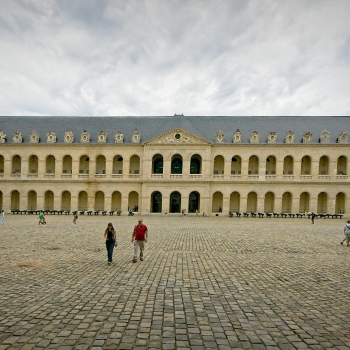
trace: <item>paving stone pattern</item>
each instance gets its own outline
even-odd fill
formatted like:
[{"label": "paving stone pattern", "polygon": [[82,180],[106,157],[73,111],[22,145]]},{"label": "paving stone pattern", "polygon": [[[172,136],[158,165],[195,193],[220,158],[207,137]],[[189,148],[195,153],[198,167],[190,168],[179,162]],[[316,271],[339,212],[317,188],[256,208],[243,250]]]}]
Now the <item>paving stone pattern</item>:
[{"label": "paving stone pattern", "polygon": [[[79,216],[77,227],[72,226],[72,216],[47,216],[47,227],[38,226],[36,215],[6,215],[6,224],[0,227],[0,350],[8,349],[136,349],[350,349],[349,297],[350,293],[350,248],[340,245],[345,219],[318,219],[313,226],[308,219],[257,218],[145,216],[144,223],[149,227],[150,239],[146,245],[145,260],[132,264],[131,232],[138,217]],[[108,267],[103,231],[110,220],[118,230],[118,246],[114,253],[114,262]]]}]

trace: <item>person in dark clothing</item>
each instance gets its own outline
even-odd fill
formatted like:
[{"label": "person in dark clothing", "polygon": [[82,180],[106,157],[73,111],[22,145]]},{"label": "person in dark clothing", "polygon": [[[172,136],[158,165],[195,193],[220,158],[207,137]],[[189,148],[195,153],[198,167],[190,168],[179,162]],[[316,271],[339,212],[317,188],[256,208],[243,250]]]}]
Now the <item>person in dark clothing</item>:
[{"label": "person in dark clothing", "polygon": [[316,216],[317,215],[313,212],[312,211],[311,216],[312,224],[314,224],[314,220]]},{"label": "person in dark clothing", "polygon": [[104,237],[106,240],[106,247],[107,251],[108,265],[110,265],[112,263],[113,259],[113,253],[114,247],[118,246],[117,245],[116,236],[116,231],[113,226],[112,223],[108,223],[108,225],[104,233]]}]

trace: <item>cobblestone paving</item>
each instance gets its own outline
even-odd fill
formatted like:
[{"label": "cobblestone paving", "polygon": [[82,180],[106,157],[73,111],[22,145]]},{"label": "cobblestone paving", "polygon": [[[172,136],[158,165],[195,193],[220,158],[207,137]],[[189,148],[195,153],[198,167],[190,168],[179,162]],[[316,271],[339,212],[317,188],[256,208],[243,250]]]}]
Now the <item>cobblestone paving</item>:
[{"label": "cobblestone paving", "polygon": [[[313,226],[309,219],[198,217],[144,216],[144,223],[149,226],[150,238],[146,246],[145,261],[132,264],[131,231],[138,217],[79,216],[77,227],[72,226],[72,216],[47,216],[48,227],[38,226],[36,216],[6,215],[6,224],[0,227],[0,350],[9,349],[189,349],[350,349],[349,295],[350,291],[350,249],[342,245],[344,219],[318,219]],[[114,253],[114,261],[109,267],[102,232],[110,220],[118,230],[118,247]]]}]

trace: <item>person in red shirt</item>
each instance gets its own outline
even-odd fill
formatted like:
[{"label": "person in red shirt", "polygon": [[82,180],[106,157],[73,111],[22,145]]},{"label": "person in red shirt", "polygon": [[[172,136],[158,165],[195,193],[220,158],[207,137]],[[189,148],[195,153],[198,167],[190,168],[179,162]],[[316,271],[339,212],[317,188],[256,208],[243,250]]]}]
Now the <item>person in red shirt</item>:
[{"label": "person in red shirt", "polygon": [[132,240],[131,241],[134,245],[134,251],[133,262],[137,262],[138,248],[140,248],[140,261],[143,261],[143,255],[145,246],[145,242],[147,242],[148,234],[148,230],[147,226],[143,224],[143,220],[140,218],[137,225],[135,225],[132,236]]}]

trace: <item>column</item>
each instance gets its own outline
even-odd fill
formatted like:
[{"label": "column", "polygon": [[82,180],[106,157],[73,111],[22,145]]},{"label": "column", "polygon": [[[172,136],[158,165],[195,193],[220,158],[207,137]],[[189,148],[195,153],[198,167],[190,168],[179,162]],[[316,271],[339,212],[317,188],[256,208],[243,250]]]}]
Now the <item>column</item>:
[{"label": "column", "polygon": [[77,179],[79,174],[79,159],[72,159],[72,178]]},{"label": "column", "polygon": [[[37,209],[40,210],[45,210],[46,208],[44,206],[44,194],[37,194]],[[22,202],[22,194],[21,196],[21,204]]]},{"label": "column", "polygon": [[113,161],[112,159],[108,159],[107,161],[106,159],[106,178],[112,178],[113,166]]},{"label": "column", "polygon": [[123,177],[125,178],[129,178],[130,161],[128,158],[127,160],[124,156],[123,161]]},{"label": "column", "polygon": [[257,196],[257,212],[259,213],[263,213],[264,211],[264,203],[265,197],[263,196]]},{"label": "column", "polygon": [[2,208],[5,212],[6,213],[10,212],[11,208],[11,196],[10,192],[9,194],[4,194],[3,192],[3,204]]},{"label": "column", "polygon": [[284,164],[283,160],[276,160],[276,179],[282,179],[283,177],[283,162]]},{"label": "column", "polygon": [[310,212],[318,213],[317,212],[317,205],[318,197],[310,196],[310,210],[309,208]]},{"label": "column", "polygon": [[126,194],[121,194],[121,209],[122,213],[128,213],[128,195]]},{"label": "column", "polygon": [[111,211],[112,203],[112,196],[110,195],[106,196],[105,194],[104,201],[104,210],[107,211]]},{"label": "column", "polygon": [[96,169],[96,159],[92,160],[93,159],[89,158],[89,178],[91,179],[95,179]]},{"label": "column", "polygon": [[297,197],[293,196],[292,197],[292,202],[291,209],[291,213],[299,213],[300,201],[300,196]]},{"label": "column", "polygon": [[4,159],[4,177],[9,177],[12,171],[12,159]]},{"label": "column", "polygon": [[62,195],[60,194],[58,195],[54,195],[54,210],[61,210],[62,208]]},{"label": "column", "polygon": [[225,161],[224,166],[224,179],[229,180],[231,176],[231,158],[229,161]]},{"label": "column", "polygon": [[180,211],[185,210],[186,210],[187,213],[188,211],[188,203],[189,199],[188,195],[184,196],[186,195],[182,195],[181,198],[181,207]]},{"label": "column", "polygon": [[55,166],[55,177],[59,176],[60,177],[62,175],[63,171],[63,160],[61,159],[57,159],[56,157]]},{"label": "column", "polygon": [[[188,179],[190,174],[190,160],[184,160],[183,158],[183,163],[182,176],[183,178]],[[187,210],[186,206],[184,207],[182,208]]]},{"label": "column", "polygon": [[259,171],[258,169],[259,176],[259,180],[265,181],[266,171],[266,160],[262,160],[264,161],[259,161]]},{"label": "column", "polygon": [[78,196],[76,195],[71,194],[71,211],[78,211]]},{"label": "column", "polygon": [[45,159],[38,159],[38,176],[39,178],[43,178],[46,171],[46,163]]},{"label": "column", "polygon": [[276,213],[281,213],[282,211],[282,197],[280,196],[275,196],[274,211]]},{"label": "column", "polygon": [[335,179],[337,174],[337,160],[332,160],[330,161],[329,162],[329,174],[331,178]]},{"label": "column", "polygon": [[240,199],[240,212],[242,213],[247,212],[248,203],[247,202],[248,197],[246,196],[241,196]]},{"label": "column", "polygon": [[[163,177],[164,179],[168,179],[170,178],[171,170],[171,160],[168,160],[164,158],[163,163]],[[168,205],[167,210],[169,210],[169,206]]]},{"label": "column", "polygon": [[334,197],[330,197],[330,195],[328,195],[327,206],[327,213],[334,214],[335,212],[335,206],[336,198]]},{"label": "column", "polygon": [[295,181],[297,179],[300,179],[301,171],[301,160],[297,160],[299,161],[294,161],[293,172]]},{"label": "column", "polygon": [[222,213],[225,215],[227,215],[229,213],[230,209],[230,197],[224,196],[223,199]]},{"label": "column", "polygon": [[319,160],[312,160],[311,165],[311,171],[312,179],[318,179],[319,171]]}]

